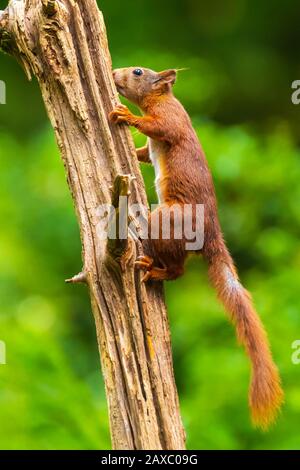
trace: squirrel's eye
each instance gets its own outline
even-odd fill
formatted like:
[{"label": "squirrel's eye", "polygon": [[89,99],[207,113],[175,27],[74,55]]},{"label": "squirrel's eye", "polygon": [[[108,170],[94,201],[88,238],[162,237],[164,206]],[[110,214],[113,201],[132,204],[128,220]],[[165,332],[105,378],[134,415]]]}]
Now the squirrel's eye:
[{"label": "squirrel's eye", "polygon": [[136,69],[133,71],[133,74],[137,76],[141,76],[143,73],[142,69],[138,69],[140,68]]}]

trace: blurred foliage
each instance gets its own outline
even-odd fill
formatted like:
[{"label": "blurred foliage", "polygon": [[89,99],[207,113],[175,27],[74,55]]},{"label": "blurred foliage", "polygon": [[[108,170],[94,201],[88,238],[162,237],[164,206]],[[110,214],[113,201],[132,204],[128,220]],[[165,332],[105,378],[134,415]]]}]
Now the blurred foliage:
[{"label": "blurred foliage", "polygon": [[[300,191],[299,108],[290,104],[291,82],[300,76],[299,61],[294,47],[299,41],[297,0],[260,2],[256,0],[171,1],[127,2],[125,15],[123,1],[99,1],[106,18],[114,66],[141,65],[159,69],[173,67],[190,67],[189,71],[181,73],[175,91],[190,112],[212,169],[218,196],[221,221],[229,247],[237,263],[243,282],[250,290],[269,334],[276,361],[282,373],[286,404],[276,426],[266,434],[251,428],[247,406],[249,365],[243,351],[237,346],[234,331],[208,282],[204,262],[193,258],[188,262],[186,276],[165,286],[172,330],[175,368],[189,449],[299,449],[300,392],[299,387],[300,367],[291,363],[291,343],[300,337],[300,302],[299,298],[300,266],[299,232],[300,228]],[[8,57],[0,55],[0,79],[7,83],[7,106],[0,105],[0,247],[0,339],[7,344],[7,365],[0,367],[0,449],[104,449],[110,446],[105,395],[100,370],[95,333],[87,292],[83,287],[65,287],[63,280],[78,271],[81,266],[79,234],[62,166],[36,83],[28,83],[18,65]],[[150,201],[154,201],[153,169],[142,166]],[[144,136],[134,135],[138,146],[144,142]],[[6,5],[7,1],[0,1],[0,9]]]}]

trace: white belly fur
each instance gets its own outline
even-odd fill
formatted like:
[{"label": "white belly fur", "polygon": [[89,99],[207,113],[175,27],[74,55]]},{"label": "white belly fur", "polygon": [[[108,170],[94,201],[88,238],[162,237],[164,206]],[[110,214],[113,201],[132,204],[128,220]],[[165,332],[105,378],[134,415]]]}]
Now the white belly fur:
[{"label": "white belly fur", "polygon": [[158,142],[154,141],[151,139],[149,139],[149,155],[152,163],[154,167],[155,175],[155,186],[158,199],[161,204],[162,200],[162,195],[160,185],[162,174],[160,163],[160,157],[162,149],[161,148],[161,144]]}]

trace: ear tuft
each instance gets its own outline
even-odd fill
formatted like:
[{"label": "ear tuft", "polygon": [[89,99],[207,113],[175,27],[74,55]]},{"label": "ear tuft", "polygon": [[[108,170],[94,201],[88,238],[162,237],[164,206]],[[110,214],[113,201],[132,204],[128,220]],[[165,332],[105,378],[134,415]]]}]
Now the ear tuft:
[{"label": "ear tuft", "polygon": [[158,74],[159,76],[159,80],[161,83],[165,83],[173,85],[176,81],[177,76],[177,72],[176,69],[170,69],[163,71]]}]

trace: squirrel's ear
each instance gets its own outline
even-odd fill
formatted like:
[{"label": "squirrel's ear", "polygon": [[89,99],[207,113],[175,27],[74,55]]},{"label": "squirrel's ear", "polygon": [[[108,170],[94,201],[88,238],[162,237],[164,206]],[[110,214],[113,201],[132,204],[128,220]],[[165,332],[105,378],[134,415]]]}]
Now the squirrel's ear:
[{"label": "squirrel's ear", "polygon": [[158,72],[158,76],[157,83],[164,84],[169,84],[174,85],[177,75],[177,71],[174,69],[171,69],[163,71],[159,73]]}]

